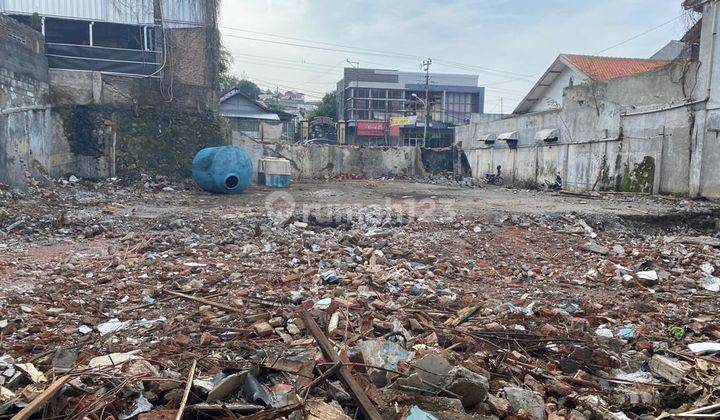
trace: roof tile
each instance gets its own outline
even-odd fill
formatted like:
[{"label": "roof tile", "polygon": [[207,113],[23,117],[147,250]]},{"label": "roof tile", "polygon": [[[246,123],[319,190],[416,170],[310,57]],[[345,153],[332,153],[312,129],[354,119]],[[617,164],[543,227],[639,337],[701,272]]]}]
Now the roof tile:
[{"label": "roof tile", "polygon": [[565,54],[564,56],[575,66],[591,78],[597,80],[608,80],[616,78],[629,76],[640,73],[648,72],[664,66],[670,63],[670,61],[658,60],[591,56]]}]

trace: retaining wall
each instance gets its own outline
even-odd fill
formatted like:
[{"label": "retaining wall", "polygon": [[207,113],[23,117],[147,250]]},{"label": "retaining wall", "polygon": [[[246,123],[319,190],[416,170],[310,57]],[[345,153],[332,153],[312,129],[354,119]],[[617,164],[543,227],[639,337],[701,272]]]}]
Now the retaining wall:
[{"label": "retaining wall", "polygon": [[316,145],[307,147],[283,141],[271,142],[260,142],[248,139],[234,132],[232,138],[232,144],[241,148],[249,154],[253,162],[255,177],[257,176],[257,163],[263,157],[282,157],[291,161],[292,179],[321,179],[342,176],[365,178],[398,177],[417,176],[423,173],[422,164],[418,149],[414,147],[364,147],[344,145]]}]

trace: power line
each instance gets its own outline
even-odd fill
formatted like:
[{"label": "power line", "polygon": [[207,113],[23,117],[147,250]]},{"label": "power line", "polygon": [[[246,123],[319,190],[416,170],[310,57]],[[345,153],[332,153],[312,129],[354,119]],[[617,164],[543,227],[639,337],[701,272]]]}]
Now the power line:
[{"label": "power line", "polygon": [[[221,28],[258,35],[262,35],[272,37],[327,46],[325,47],[319,47],[310,45],[298,44],[291,44],[294,46],[319,49],[329,51],[338,51],[337,48],[343,48],[342,52],[370,55],[417,60],[422,60],[421,56],[412,54],[384,51],[377,50],[354,46],[312,40],[262,32],[222,26]],[[505,75],[509,74],[524,77],[531,77],[527,75],[502,70],[490,68],[441,59],[435,59],[435,61],[447,67],[453,67],[468,70],[477,70],[488,73],[497,73],[497,75]],[[227,36],[263,42],[278,43],[287,45],[292,43],[285,43],[281,41],[276,41],[226,34]],[[347,51],[348,48],[355,51]]]},{"label": "power line", "polygon": [[659,25],[642,32],[634,36],[616,44],[604,49],[594,53],[595,55],[600,54],[632,41],[645,35],[660,28],[665,26],[685,16],[685,13],[675,17]]}]

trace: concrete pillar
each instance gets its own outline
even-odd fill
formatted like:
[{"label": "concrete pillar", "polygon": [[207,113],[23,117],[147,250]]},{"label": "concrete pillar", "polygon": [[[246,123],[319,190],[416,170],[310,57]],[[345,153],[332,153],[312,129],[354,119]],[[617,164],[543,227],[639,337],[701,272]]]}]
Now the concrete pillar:
[{"label": "concrete pillar", "polygon": [[92,74],[92,88],[93,102],[96,104],[102,104],[102,91],[103,87],[102,86],[103,82],[102,81],[102,72],[93,71]]},{"label": "concrete pillar", "polygon": [[706,138],[715,133],[708,133],[708,110],[715,110],[720,109],[720,66],[718,62],[719,54],[717,29],[720,16],[720,2],[713,0],[704,5],[700,44],[699,60],[701,64],[697,76],[697,87],[693,100],[698,101],[708,100],[704,106],[695,113],[695,124],[693,130],[693,136],[691,140],[691,151],[689,181],[689,195],[695,197],[702,194],[701,187],[704,149]]}]

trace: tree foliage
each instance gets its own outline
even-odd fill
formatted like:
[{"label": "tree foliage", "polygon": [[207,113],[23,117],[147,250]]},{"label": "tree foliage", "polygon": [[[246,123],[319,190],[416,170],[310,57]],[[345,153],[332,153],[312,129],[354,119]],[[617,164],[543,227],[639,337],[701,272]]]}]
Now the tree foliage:
[{"label": "tree foliage", "polygon": [[271,98],[272,99],[265,100],[264,103],[271,109],[275,111],[283,111],[283,107],[277,99]]},{"label": "tree foliage", "polygon": [[336,91],[334,91],[324,95],[320,103],[314,113],[312,114],[311,118],[314,118],[322,116],[329,117],[333,119],[337,119],[337,104],[336,99],[337,95]]}]

